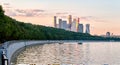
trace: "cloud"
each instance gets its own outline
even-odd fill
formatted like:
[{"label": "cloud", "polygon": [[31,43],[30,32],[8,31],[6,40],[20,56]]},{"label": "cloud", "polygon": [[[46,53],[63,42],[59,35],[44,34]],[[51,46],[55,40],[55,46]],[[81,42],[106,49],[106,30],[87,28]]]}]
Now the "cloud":
[{"label": "cloud", "polygon": [[5,9],[5,14],[9,16],[16,16],[17,14],[13,11],[15,10],[9,9]]},{"label": "cloud", "polygon": [[11,8],[10,4],[8,3],[3,3],[3,7],[6,8]]},{"label": "cloud", "polygon": [[30,17],[41,16],[45,14],[45,10],[37,9],[7,9],[5,10],[7,15],[12,16],[23,16]]},{"label": "cloud", "polygon": [[18,13],[26,13],[26,11],[24,10],[16,9],[14,10]]},{"label": "cloud", "polygon": [[66,18],[68,16],[68,12],[52,12],[42,9],[22,9],[11,7],[12,6],[8,3],[4,3],[5,14],[9,16],[15,16],[13,17],[18,16],[32,17],[40,17],[40,16],[44,17],[48,17],[56,15],[57,16],[62,18]]},{"label": "cloud", "polygon": [[92,16],[83,16],[79,18],[83,20],[90,21],[94,19],[94,17]]},{"label": "cloud", "polygon": [[80,17],[80,19],[86,20],[90,20],[86,17]]},{"label": "cloud", "polygon": [[11,7],[12,6],[8,3],[3,3],[3,7],[5,11],[5,14],[9,16],[21,16],[32,17],[41,16],[45,16],[46,15],[46,11],[42,9],[19,9]]},{"label": "cloud", "polygon": [[89,21],[102,22],[107,22],[107,20],[104,20],[100,18],[93,16],[83,16],[79,18],[83,20]]},{"label": "cloud", "polygon": [[67,12],[56,12],[55,15],[61,18],[67,18],[69,13]]},{"label": "cloud", "polygon": [[41,16],[41,13],[42,15],[45,11],[46,10],[36,9],[15,9],[15,12],[20,16],[25,16],[30,17]]},{"label": "cloud", "polygon": [[7,5],[7,6],[11,4],[7,3],[3,3],[3,5]]},{"label": "cloud", "polygon": [[45,12],[45,10],[35,9],[32,11],[37,12]]},{"label": "cloud", "polygon": [[15,9],[16,12],[21,13],[38,13],[45,12],[45,10],[37,9]]},{"label": "cloud", "polygon": [[69,13],[66,12],[57,12],[56,15],[65,15]]}]

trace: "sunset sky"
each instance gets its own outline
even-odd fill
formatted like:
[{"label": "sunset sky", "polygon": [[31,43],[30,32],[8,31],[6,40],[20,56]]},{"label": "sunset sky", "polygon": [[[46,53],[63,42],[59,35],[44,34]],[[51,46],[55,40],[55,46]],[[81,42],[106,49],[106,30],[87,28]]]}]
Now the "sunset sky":
[{"label": "sunset sky", "polygon": [[79,17],[80,17],[81,21],[79,22],[84,24],[88,23],[92,26],[90,27],[91,31],[91,34],[97,34],[99,35],[104,34],[108,31],[115,34],[116,35],[120,35],[120,0],[0,0],[0,5],[2,5],[5,11],[5,14],[17,20],[24,22],[36,24],[48,26],[53,26],[53,16],[55,16],[55,15],[66,20],[67,20],[69,14],[73,15],[74,18]]}]

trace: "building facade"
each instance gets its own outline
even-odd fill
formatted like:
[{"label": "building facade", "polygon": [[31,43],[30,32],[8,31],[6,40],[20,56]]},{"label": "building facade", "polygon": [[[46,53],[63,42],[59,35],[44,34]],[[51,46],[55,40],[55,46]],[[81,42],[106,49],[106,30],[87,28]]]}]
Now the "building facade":
[{"label": "building facade", "polygon": [[110,37],[110,35],[111,37],[110,32],[106,32],[106,37]]},{"label": "building facade", "polygon": [[78,18],[76,23],[77,33],[79,29],[78,26],[79,28],[80,19],[81,18]]},{"label": "building facade", "polygon": [[78,27],[78,32],[83,33],[84,33],[84,28],[83,24],[79,24]]},{"label": "building facade", "polygon": [[72,22],[72,15],[69,15],[68,20],[68,26],[69,30],[71,30]]},{"label": "building facade", "polygon": [[58,17],[54,16],[54,27],[57,28],[57,18]]},{"label": "building facade", "polygon": [[75,19],[72,23],[71,27],[71,31],[77,32],[76,24],[76,20]]},{"label": "building facade", "polygon": [[62,21],[61,24],[61,29],[63,29],[67,30],[67,21]]},{"label": "building facade", "polygon": [[59,28],[61,28],[62,24],[62,19],[59,19]]},{"label": "building facade", "polygon": [[86,32],[84,32],[90,34],[90,24],[86,24]]}]

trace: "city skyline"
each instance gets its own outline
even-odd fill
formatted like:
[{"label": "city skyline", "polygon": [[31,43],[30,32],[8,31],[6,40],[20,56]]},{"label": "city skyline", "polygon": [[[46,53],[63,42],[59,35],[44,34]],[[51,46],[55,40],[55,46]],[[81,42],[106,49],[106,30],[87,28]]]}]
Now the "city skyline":
[{"label": "city skyline", "polygon": [[[68,19],[67,20],[63,20],[63,19],[56,16],[52,17],[54,18],[53,22],[54,20],[54,26],[52,27],[57,28],[58,28],[66,30],[75,32],[86,33],[90,34],[90,24],[86,24],[85,23],[86,27],[83,26],[85,25],[80,22],[80,18],[79,17],[77,18],[73,18],[72,15],[68,15]],[[84,29],[85,28],[87,29]]]},{"label": "city skyline", "polygon": [[69,14],[73,15],[75,17],[80,17],[81,21],[81,23],[85,24],[90,23],[91,27],[91,34],[96,34],[100,35],[102,34],[106,34],[106,32],[110,32],[117,35],[120,35],[120,25],[119,27],[120,22],[118,21],[120,21],[119,16],[120,18],[120,7],[119,0],[87,0],[59,0],[61,1],[55,0],[57,1],[51,0],[43,0],[45,1],[39,0],[36,1],[32,0],[27,1],[23,0],[14,0],[16,1],[10,0],[0,0],[0,5],[2,5],[5,11],[5,14],[14,18],[17,20],[24,22],[36,24],[48,26],[52,26],[53,28],[53,16],[58,16],[62,18],[67,18]]}]

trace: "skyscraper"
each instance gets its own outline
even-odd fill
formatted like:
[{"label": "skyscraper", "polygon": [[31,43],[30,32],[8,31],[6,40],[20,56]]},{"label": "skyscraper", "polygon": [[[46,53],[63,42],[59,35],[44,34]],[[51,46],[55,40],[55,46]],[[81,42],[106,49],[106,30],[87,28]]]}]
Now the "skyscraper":
[{"label": "skyscraper", "polygon": [[63,29],[67,30],[67,21],[62,21],[61,24],[61,29]]},{"label": "skyscraper", "polygon": [[79,24],[78,27],[78,32],[83,33],[84,28],[83,24]]},{"label": "skyscraper", "polygon": [[86,33],[90,34],[90,24],[86,24]]},{"label": "skyscraper", "polygon": [[76,25],[76,19],[74,19],[74,21],[72,23],[71,27],[71,31],[77,32]]},{"label": "skyscraper", "polygon": [[75,23],[77,21],[75,17],[73,20]]},{"label": "skyscraper", "polygon": [[78,33],[78,25],[79,27],[80,18],[78,18],[76,24],[76,28]]},{"label": "skyscraper", "polygon": [[59,28],[61,28],[62,24],[62,19],[59,19]]},{"label": "skyscraper", "polygon": [[110,32],[106,32],[106,37],[110,37],[110,35],[111,37]]},{"label": "skyscraper", "polygon": [[54,16],[54,27],[57,28],[57,18],[58,17]]},{"label": "skyscraper", "polygon": [[72,18],[72,15],[69,15],[68,20],[69,23],[68,24],[70,25],[68,26],[71,31]]}]

